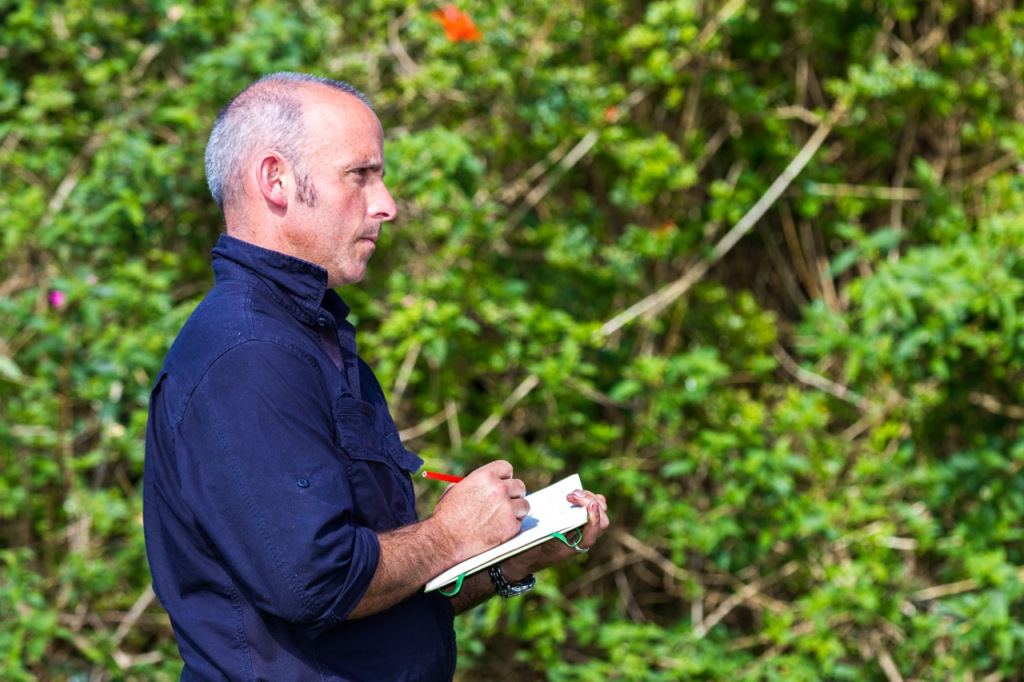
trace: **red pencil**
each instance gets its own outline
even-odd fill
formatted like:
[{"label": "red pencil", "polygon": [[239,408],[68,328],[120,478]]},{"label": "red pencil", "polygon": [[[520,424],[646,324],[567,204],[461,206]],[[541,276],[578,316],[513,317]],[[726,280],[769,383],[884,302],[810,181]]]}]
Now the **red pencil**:
[{"label": "red pencil", "polygon": [[428,471],[424,471],[422,474],[423,477],[430,479],[454,483],[462,481],[462,477]]}]

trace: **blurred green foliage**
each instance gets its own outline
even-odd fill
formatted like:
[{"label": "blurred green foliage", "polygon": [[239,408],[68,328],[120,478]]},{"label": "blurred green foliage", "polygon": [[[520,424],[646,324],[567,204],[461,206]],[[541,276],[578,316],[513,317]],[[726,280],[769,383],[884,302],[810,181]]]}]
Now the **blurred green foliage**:
[{"label": "blurred green foliage", "polygon": [[[386,130],[388,178],[400,208],[362,285],[342,291],[359,318],[362,352],[378,371],[408,442],[434,466],[464,472],[495,456],[509,459],[532,486],[573,470],[609,499],[614,528],[585,561],[546,572],[534,597],[485,606],[459,619],[460,679],[638,680],[1017,679],[1024,664],[1024,335],[1024,12],[1012,4],[958,0],[712,0],[462,3],[483,39],[451,42],[433,12],[439,5],[380,0],[353,2],[3,1],[0,6],[0,677],[5,680],[176,679],[180,666],[168,621],[151,594],[142,538],[140,485],[148,390],[172,339],[211,281],[208,255],[222,222],[206,191],[201,162],[208,129],[221,105],[252,79],[274,70],[302,70],[348,80],[371,96]],[[823,144],[749,233],[689,286],[664,290],[694,271],[774,182],[833,110],[841,114]],[[663,304],[618,326],[605,323],[660,291]],[[421,491],[424,514],[439,493]]]}]

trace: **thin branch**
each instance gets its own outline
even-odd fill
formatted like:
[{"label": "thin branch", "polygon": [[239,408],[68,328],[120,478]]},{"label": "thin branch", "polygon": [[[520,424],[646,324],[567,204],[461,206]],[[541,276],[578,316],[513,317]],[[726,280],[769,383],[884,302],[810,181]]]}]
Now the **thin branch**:
[{"label": "thin branch", "polygon": [[810,161],[823,143],[839,118],[846,110],[846,103],[840,99],[827,117],[796,156],[755,204],[717,244],[708,258],[699,262],[688,272],[662,289],[637,303],[604,324],[597,333],[601,339],[614,333],[640,316],[653,317],[685,293],[750,230]]},{"label": "thin branch", "polygon": [[[140,54],[137,61],[130,74],[131,81],[137,81],[141,80],[149,66],[164,48],[164,43],[159,41],[147,45]],[[127,94],[134,95],[135,91],[134,85]]]},{"label": "thin branch", "polygon": [[22,137],[24,131],[20,128],[16,127],[9,133],[5,136],[2,143],[0,143],[0,153],[6,154],[12,151],[16,148]]},{"label": "thin branch", "polygon": [[776,109],[776,115],[781,118],[787,119],[796,118],[801,120],[810,125],[819,126],[821,122],[821,116],[813,111],[803,106],[782,106]]},{"label": "thin branch", "polygon": [[779,206],[784,236],[793,263],[799,277],[811,298],[819,298],[823,296],[818,278],[813,276],[810,270],[806,255],[797,234],[795,222],[788,204],[784,202]]},{"label": "thin branch", "polygon": [[423,343],[417,341],[412,343],[407,351],[391,394],[391,406],[393,410],[401,401],[408,384],[411,375],[423,346]]},{"label": "thin branch", "polygon": [[692,580],[692,574],[686,570],[680,567],[651,547],[626,531],[620,531],[615,534],[615,539],[626,548],[658,566],[665,574],[680,582]]},{"label": "thin branch", "polygon": [[[67,172],[48,203],[46,210],[38,225],[40,230],[49,227],[63,208],[80,179],[83,170],[93,155],[105,142],[107,135],[99,131],[94,131],[79,153],[69,164]],[[144,75],[150,64],[160,53],[165,45],[158,41],[146,46],[140,54],[130,74],[130,83],[124,88],[123,95],[129,102],[138,90],[137,83]],[[127,126],[129,121],[147,119],[155,104],[151,102],[148,106],[138,108],[124,121],[117,122],[119,127]],[[63,21],[63,15],[56,15],[55,20]]]},{"label": "thin branch", "polygon": [[845,184],[841,183],[834,184],[814,183],[808,189],[809,193],[817,196],[846,197],[873,199],[892,201],[916,201],[922,199],[920,190],[904,187],[893,187]]},{"label": "thin branch", "polygon": [[544,22],[532,38],[526,51],[527,59],[522,72],[531,73],[536,67],[537,62],[542,52],[541,45],[547,41],[553,29],[558,23],[558,17],[555,12],[556,9],[560,9],[560,3],[552,3]]},{"label": "thin branch", "polygon": [[450,441],[453,451],[457,452],[462,450],[462,438],[458,420],[458,407],[454,400],[448,399],[446,402],[446,410],[449,414],[447,421]]},{"label": "thin branch", "polygon": [[642,623],[646,621],[646,616],[638,603],[627,578],[622,571],[617,571],[614,576],[620,597],[624,604],[626,610],[634,622]]},{"label": "thin branch", "polygon": [[790,356],[781,345],[776,343],[773,347],[773,355],[780,363],[784,369],[800,382],[818,389],[855,406],[862,410],[866,410],[870,406],[870,402],[844,386],[803,368]]},{"label": "thin branch", "polygon": [[128,613],[115,632],[112,638],[112,643],[115,647],[119,646],[144,612],[155,599],[155,594],[153,588],[152,583],[150,582],[131,608]]},{"label": "thin branch", "polygon": [[823,243],[819,249],[820,232],[812,229],[811,221],[801,220],[800,225],[804,253],[807,254],[807,262],[809,267],[813,266],[817,273],[817,280],[822,296],[822,300],[834,311],[840,311],[838,297],[830,271],[830,264],[827,257],[823,254],[826,250]]},{"label": "thin branch", "polygon": [[976,171],[968,178],[960,182],[956,182],[952,183],[953,189],[961,191],[973,188],[983,183],[995,175],[1021,162],[1021,159],[1015,154],[1007,154]]},{"label": "thin branch", "polygon": [[1013,405],[1005,405],[1001,403],[993,396],[979,392],[972,392],[969,396],[970,402],[994,414],[1014,419],[1020,420],[1024,419],[1024,407]]},{"label": "thin branch", "polygon": [[528,192],[532,183],[542,176],[561,159],[566,155],[570,147],[570,140],[564,140],[548,152],[544,159],[538,161],[526,171],[518,176],[511,182],[496,192],[498,200],[507,203],[513,203]]},{"label": "thin branch", "polygon": [[760,592],[768,585],[793,573],[799,566],[798,562],[793,561],[783,566],[777,574],[757,580],[744,586],[740,591],[731,596],[720,604],[705,620],[694,627],[694,634],[698,639],[702,638],[716,625],[738,606],[747,601]]},{"label": "thin branch", "polygon": [[399,33],[402,28],[407,25],[414,13],[420,9],[417,5],[410,5],[403,14],[398,17],[393,21],[389,23],[387,31],[389,47],[399,63],[403,71],[409,75],[414,75],[419,71],[419,67],[410,57],[402,44]]},{"label": "thin branch", "polygon": [[693,268],[680,278],[653,294],[643,299],[605,323],[598,331],[597,336],[599,340],[603,340],[639,317],[643,315],[654,316],[687,291],[706,274],[710,267],[709,261],[703,260],[695,264]]},{"label": "thin branch", "polygon": [[82,148],[81,152],[72,161],[69,165],[67,173],[48,202],[46,210],[39,224],[39,231],[44,230],[52,224],[57,215],[63,208],[81,178],[81,172],[86,163],[101,146],[106,136],[99,133],[94,133]]},{"label": "thin branch", "polygon": [[889,682],[905,682],[894,660],[886,648],[879,633],[873,632],[871,638],[865,658],[874,657],[877,659],[879,665]]},{"label": "thin branch", "polygon": [[[605,323],[596,333],[594,341],[599,343],[640,316],[645,316],[649,319],[656,316],[687,291],[706,274],[710,267],[730,251],[743,236],[747,234],[768,209],[781,195],[814,156],[840,117],[848,109],[845,100],[838,100],[826,119],[817,129],[801,150],[757,202],[736,224],[713,249],[709,258],[696,263],[693,268],[678,279],[657,292],[645,298]],[[533,390],[540,382],[540,378],[531,373],[516,389],[503,405],[501,410],[494,413],[477,429],[472,438],[474,442],[479,442],[498,426],[504,414]]]},{"label": "thin branch", "polygon": [[[552,174],[527,194],[524,202],[507,219],[501,238],[497,243],[500,248],[505,242],[504,237],[520,223],[530,211],[534,209],[558,181],[592,149],[600,137],[600,129],[592,129],[559,161]],[[683,52],[672,64],[674,71],[680,71],[686,67],[692,59],[694,53],[706,47],[722,25],[731,17],[742,8],[747,0],[730,0],[704,27],[695,42],[697,48]],[[623,117],[650,94],[651,88],[645,84],[633,90],[618,104],[608,110],[614,113],[609,118],[608,123],[614,123]]]},{"label": "thin branch", "polygon": [[621,400],[617,400],[592,388],[576,378],[568,377],[566,380],[566,385],[579,393],[587,399],[593,402],[604,406],[625,409],[630,407],[630,402]]},{"label": "thin branch", "polygon": [[405,442],[424,435],[446,423],[457,411],[453,402],[449,402],[444,410],[425,420],[414,426],[399,432],[399,437],[401,441]]},{"label": "thin branch", "polygon": [[598,564],[588,564],[588,570],[584,575],[563,586],[562,590],[563,594],[574,594],[581,590],[583,586],[594,583],[599,579],[629,566],[643,561],[643,557],[634,553],[621,553],[608,561]]},{"label": "thin branch", "polygon": [[788,295],[795,306],[802,309],[809,301],[800,286],[797,276],[793,274],[793,267],[788,267],[785,255],[770,234],[763,239],[769,257],[782,284],[783,289]]},{"label": "thin branch", "polygon": [[539,203],[562,177],[590,151],[599,139],[601,133],[597,130],[591,130],[559,161],[553,172],[544,178],[543,182],[529,191],[524,200],[508,218],[502,234],[506,234],[515,228]]},{"label": "thin branch", "polygon": [[127,654],[119,650],[115,650],[111,655],[121,670],[127,670],[138,666],[147,665],[153,665],[162,661],[164,657],[160,652],[151,652],[142,654],[134,655]]},{"label": "thin branch", "polygon": [[745,214],[731,231],[721,240],[712,253],[710,262],[716,262],[733,248],[737,243],[778,199],[786,188],[792,183],[817,152],[840,117],[845,113],[847,106],[844,100],[838,100],[827,118],[815,131],[809,140],[753,207]]},{"label": "thin branch", "polygon": [[[723,6],[715,16],[709,21],[705,25],[698,37],[696,42],[700,48],[705,47],[719,30],[721,26],[733,16],[746,4],[746,0],[732,0]],[[682,68],[689,60],[688,57],[682,64],[678,61],[674,65],[677,69]]]},{"label": "thin branch", "polygon": [[491,433],[500,423],[502,418],[535,388],[541,383],[538,375],[532,374],[522,381],[508,398],[503,402],[501,409],[491,414],[477,430],[471,438],[473,442],[479,443]]},{"label": "thin branch", "polygon": [[[934,586],[920,590],[912,595],[911,600],[917,602],[926,602],[960,594],[978,589],[981,585],[977,580],[972,578],[947,584]],[[1024,581],[1024,566],[1017,568],[1017,574],[1018,580]]]}]

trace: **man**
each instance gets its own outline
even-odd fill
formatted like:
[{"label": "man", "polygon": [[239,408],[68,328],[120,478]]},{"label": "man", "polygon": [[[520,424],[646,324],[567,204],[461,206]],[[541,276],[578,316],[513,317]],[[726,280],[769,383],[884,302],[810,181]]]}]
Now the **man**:
[{"label": "man", "polygon": [[423,462],[402,446],[377,379],[355,352],[355,329],[345,320],[349,310],[333,288],[361,281],[384,223],[395,219],[396,207],[384,183],[383,130],[364,96],[344,83],[297,74],[274,74],[252,84],[225,107],[214,125],[206,156],[208,182],[227,225],[212,254],[216,284],[181,330],[153,387],[148,426],[144,493],[146,542],[156,593],[170,615],[189,680],[447,680],[455,670],[453,615],[499,592],[511,596],[532,586],[532,572],[589,548],[608,525],[605,497],[580,490],[568,497],[590,515],[577,550],[552,541],[467,578],[455,597],[422,590],[427,581],[451,566],[513,537],[529,510],[524,487],[507,461],[490,462],[447,490],[428,519],[417,520],[410,476]]}]

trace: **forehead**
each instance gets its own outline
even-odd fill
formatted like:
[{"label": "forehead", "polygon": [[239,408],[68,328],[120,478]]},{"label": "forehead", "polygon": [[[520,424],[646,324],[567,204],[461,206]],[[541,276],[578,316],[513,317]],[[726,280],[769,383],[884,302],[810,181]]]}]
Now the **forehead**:
[{"label": "forehead", "polygon": [[308,94],[306,110],[306,123],[312,149],[346,155],[382,157],[383,141],[383,132],[381,124],[371,109],[355,96],[319,85]]}]

